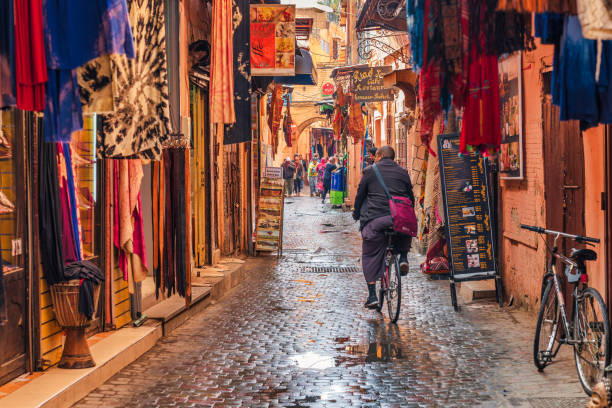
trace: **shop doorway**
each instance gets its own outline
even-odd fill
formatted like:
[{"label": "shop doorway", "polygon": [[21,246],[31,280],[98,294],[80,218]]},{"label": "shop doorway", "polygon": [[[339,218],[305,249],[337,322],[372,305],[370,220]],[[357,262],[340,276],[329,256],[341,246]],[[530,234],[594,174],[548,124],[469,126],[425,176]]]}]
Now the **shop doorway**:
[{"label": "shop doorway", "polygon": [[225,217],[224,224],[223,255],[232,255],[240,249],[241,229],[240,216],[241,210],[240,203],[241,201],[240,188],[241,177],[240,172],[240,162],[239,148],[238,144],[234,144],[224,146],[224,161],[223,184],[225,192],[224,197],[224,211]]},{"label": "shop doorway", "polygon": [[[546,211],[546,228],[581,235],[585,234],[584,216],[585,204],[585,180],[583,140],[578,121],[559,121],[559,107],[552,104],[550,89],[551,74],[546,72],[543,76],[544,82],[544,96],[542,108],[543,122],[543,155],[545,183]],[[579,245],[572,241],[565,239],[558,246],[564,253]],[[570,285],[565,285],[566,299],[571,299],[571,290]],[[552,246],[553,238],[548,236],[548,243]],[[567,302],[568,312],[571,312],[571,302]]]},{"label": "shop doorway", "polygon": [[0,292],[6,305],[6,316],[8,320],[5,325],[0,325],[0,385],[26,372],[28,351],[28,328],[30,320],[27,292],[29,277],[27,242],[28,202],[26,188],[26,163],[24,141],[31,137],[33,118],[31,113],[10,109],[0,111],[0,126],[2,138],[0,142],[0,189],[2,210],[0,214],[0,252],[3,267],[0,271],[3,275],[4,291]]}]

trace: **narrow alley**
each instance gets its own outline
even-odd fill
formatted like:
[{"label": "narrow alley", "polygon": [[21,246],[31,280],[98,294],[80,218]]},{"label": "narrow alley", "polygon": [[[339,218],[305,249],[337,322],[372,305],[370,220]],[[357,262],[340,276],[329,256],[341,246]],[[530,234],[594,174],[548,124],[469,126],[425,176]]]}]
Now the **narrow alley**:
[{"label": "narrow alley", "polygon": [[284,254],[280,260],[270,260],[270,267],[253,272],[251,277],[218,302],[160,341],[155,347],[75,405],[79,407],[198,407],[202,406],[289,407],[331,406],[402,407],[583,407],[588,400],[581,388],[573,367],[573,356],[564,348],[558,359],[540,375],[532,364],[532,344],[535,316],[526,312],[508,309],[501,310],[491,301],[463,303],[460,313],[453,312],[446,281],[432,281],[418,271],[419,257],[411,254],[411,271],[403,282],[403,305],[397,326],[389,323],[388,318],[363,307],[365,287],[360,268],[360,241],[358,226],[350,215],[312,198],[296,197],[285,201]]}]

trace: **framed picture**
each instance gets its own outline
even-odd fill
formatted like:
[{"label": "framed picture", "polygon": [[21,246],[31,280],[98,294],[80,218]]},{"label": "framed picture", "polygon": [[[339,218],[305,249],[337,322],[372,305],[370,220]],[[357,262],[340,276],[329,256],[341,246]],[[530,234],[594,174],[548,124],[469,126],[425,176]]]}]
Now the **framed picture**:
[{"label": "framed picture", "polygon": [[524,179],[523,148],[523,117],[522,88],[522,66],[521,53],[517,52],[499,60],[500,111],[501,119],[501,141],[499,157],[499,171],[501,179]]}]

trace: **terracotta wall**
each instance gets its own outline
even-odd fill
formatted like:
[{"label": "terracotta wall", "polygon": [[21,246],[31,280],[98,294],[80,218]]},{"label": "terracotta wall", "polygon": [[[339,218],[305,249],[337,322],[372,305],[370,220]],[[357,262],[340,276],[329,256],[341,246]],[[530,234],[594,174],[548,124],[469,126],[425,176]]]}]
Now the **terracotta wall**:
[{"label": "terracotta wall", "polygon": [[[537,234],[520,229],[520,223],[546,227],[546,196],[544,176],[542,109],[542,72],[552,61],[553,47],[538,44],[536,51],[523,54],[523,92],[524,180],[502,180],[500,184],[503,219],[503,227],[500,264],[502,271],[506,294],[513,296],[516,303],[528,309],[535,310],[539,307],[541,278],[545,270],[546,256],[546,247]],[[605,213],[601,208],[601,192],[605,191],[604,138],[604,128],[600,127],[583,132],[585,175],[585,230],[587,235],[600,238],[603,242],[594,248],[599,256],[598,261],[589,263],[589,275],[591,285],[597,288],[605,298],[606,272],[605,247]]]},{"label": "terracotta wall", "polygon": [[546,212],[544,182],[542,111],[542,97],[541,58],[552,56],[553,47],[538,45],[537,49],[533,52],[523,54],[523,121],[524,143],[524,180],[506,180],[500,182],[503,219],[503,237],[501,241],[501,254],[500,265],[502,269],[505,290],[507,295],[513,295],[516,303],[532,308],[539,303],[541,277],[544,273],[546,254],[542,240],[534,233],[520,229],[520,224],[546,226]]}]

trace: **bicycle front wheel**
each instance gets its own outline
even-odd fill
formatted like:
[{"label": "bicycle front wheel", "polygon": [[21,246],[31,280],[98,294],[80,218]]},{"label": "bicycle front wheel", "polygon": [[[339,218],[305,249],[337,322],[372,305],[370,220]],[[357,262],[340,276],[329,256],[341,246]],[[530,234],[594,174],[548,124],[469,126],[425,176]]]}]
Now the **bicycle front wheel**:
[{"label": "bicycle front wheel", "polygon": [[391,322],[396,323],[399,317],[401,298],[401,278],[399,268],[399,262],[395,256],[389,266],[389,284],[386,292],[388,311]]},{"label": "bicycle front wheel", "polygon": [[605,367],[610,364],[610,329],[607,308],[600,294],[594,288],[586,288],[579,297],[574,315],[574,338],[577,342],[574,346],[574,357],[580,381],[585,392],[590,395],[593,386],[603,379]]},{"label": "bicycle front wheel", "polygon": [[560,310],[558,306],[558,300],[555,292],[553,278],[547,280],[544,292],[541,299],[541,304],[535,334],[533,355],[535,364],[540,372],[552,361],[557,333],[559,329],[560,314]]}]

